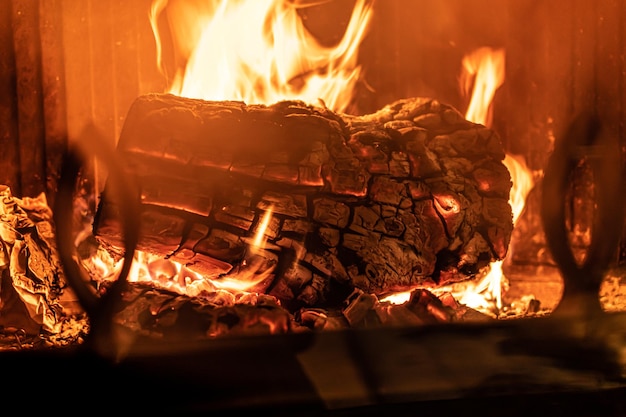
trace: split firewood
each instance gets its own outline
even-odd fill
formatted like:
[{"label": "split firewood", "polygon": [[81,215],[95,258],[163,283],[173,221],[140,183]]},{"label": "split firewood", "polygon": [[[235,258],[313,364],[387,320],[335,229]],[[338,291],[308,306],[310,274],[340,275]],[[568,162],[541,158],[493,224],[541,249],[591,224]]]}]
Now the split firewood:
[{"label": "split firewood", "polygon": [[[292,309],[342,303],[356,288],[368,294],[381,294],[419,287],[432,287],[470,278],[482,267],[505,257],[513,225],[508,199],[511,186],[510,174],[503,164],[504,152],[498,135],[487,127],[469,122],[456,109],[432,99],[418,98],[397,101],[372,114],[361,116],[341,114],[297,101],[285,101],[270,105],[249,105],[239,102],[189,99],[163,94],[152,94],[139,97],[129,110],[116,151],[139,188],[141,236],[138,249],[174,260],[210,279],[238,278],[252,281],[261,276],[264,284],[254,289],[274,296]],[[106,186],[94,219],[93,232],[99,242],[113,252],[123,249],[120,206],[108,192]]]}]

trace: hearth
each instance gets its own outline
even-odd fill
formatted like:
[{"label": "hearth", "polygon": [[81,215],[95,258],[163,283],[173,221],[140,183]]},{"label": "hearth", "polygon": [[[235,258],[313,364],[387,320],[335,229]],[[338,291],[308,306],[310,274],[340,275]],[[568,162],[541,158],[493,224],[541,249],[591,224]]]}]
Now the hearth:
[{"label": "hearth", "polygon": [[[262,410],[299,415],[448,414],[472,410],[489,415],[567,412],[571,415],[623,415],[624,277],[626,254],[624,190],[624,5],[616,1],[545,3],[529,0],[513,4],[473,2],[332,1],[302,5],[297,14],[320,42],[318,52],[333,51],[349,28],[365,28],[357,54],[280,82],[255,81],[250,88],[266,92],[273,87],[303,87],[311,75],[328,76],[338,63],[352,69],[356,82],[342,88],[345,94],[309,102],[303,93],[259,103],[235,94],[221,98],[196,97],[179,79],[194,58],[182,39],[198,37],[195,26],[218,2],[193,1],[85,2],[14,0],[0,7],[4,38],[0,114],[5,126],[1,175],[0,366],[13,376],[7,394],[16,399],[79,404],[111,411],[120,409],[188,413],[224,410]],[[31,394],[39,380],[53,373],[61,388]],[[199,18],[177,27],[177,18]]]}]

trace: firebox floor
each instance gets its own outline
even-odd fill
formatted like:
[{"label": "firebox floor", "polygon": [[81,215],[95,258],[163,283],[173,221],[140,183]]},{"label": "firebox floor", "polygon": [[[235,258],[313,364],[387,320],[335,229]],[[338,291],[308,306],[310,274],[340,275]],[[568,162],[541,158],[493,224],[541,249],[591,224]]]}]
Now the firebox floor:
[{"label": "firebox floor", "polygon": [[273,415],[303,415],[354,416],[383,414],[432,416],[457,415],[461,412],[486,416],[516,416],[564,414],[577,417],[626,415],[626,315],[622,313],[604,313],[595,319],[547,317],[519,320],[425,326],[420,328],[388,328],[229,338],[208,341],[171,343],[138,340],[110,357],[99,354],[87,346],[0,352],[0,367],[6,380],[2,389],[4,398],[25,407],[35,399],[42,404],[72,403],[72,410],[116,412],[127,410],[159,413],[194,414],[232,410],[271,410]]}]

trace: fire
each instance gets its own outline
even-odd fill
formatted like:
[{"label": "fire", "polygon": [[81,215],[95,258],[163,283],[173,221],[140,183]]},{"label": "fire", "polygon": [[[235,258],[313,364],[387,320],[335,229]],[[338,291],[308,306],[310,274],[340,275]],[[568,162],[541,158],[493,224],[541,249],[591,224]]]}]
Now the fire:
[{"label": "fire", "polygon": [[265,233],[267,229],[272,216],[273,209],[269,208],[264,214],[258,230],[254,239],[253,244],[253,248],[262,248],[265,242]]},{"label": "fire", "polygon": [[[504,83],[505,73],[505,53],[503,49],[493,49],[485,47],[476,50],[463,59],[463,65],[464,71],[461,79],[463,91],[468,92],[473,81],[473,89],[470,102],[466,114],[466,119],[490,127],[492,119],[492,103],[496,90]],[[506,278],[502,269],[503,261],[499,260],[491,263],[489,271],[476,286],[467,290],[460,298],[460,302],[474,308],[489,310],[489,306],[495,303],[498,312],[502,309],[502,289]],[[534,183],[531,170],[527,167],[522,157],[506,154],[503,162],[511,174],[512,186],[509,201],[512,209],[514,226],[524,208],[527,195],[532,188]]]},{"label": "fire", "polygon": [[151,10],[150,18],[157,44],[157,59],[163,69],[161,33],[158,23],[159,17],[165,12],[170,25],[178,67],[169,89],[170,93],[181,96],[209,100],[237,100],[252,104],[270,104],[282,100],[299,100],[309,103],[321,102],[334,111],[344,111],[352,98],[352,92],[361,74],[361,68],[357,65],[358,47],[367,31],[372,13],[371,5],[362,0],[357,1],[342,39],[332,47],[323,46],[306,28],[299,12],[301,8],[311,6],[297,1],[275,0],[213,0],[182,2],[169,2],[165,0],[155,0]]},{"label": "fire", "polygon": [[[463,70],[460,81],[462,90],[467,94],[471,93],[471,98],[465,116],[467,120],[490,127],[492,119],[492,103],[497,89],[503,84],[505,77],[505,51],[501,49],[482,47],[465,56],[462,62]],[[436,292],[452,291],[462,304],[491,314],[494,305],[497,313],[502,309],[502,291],[506,280],[502,268],[504,262],[500,260],[491,263],[485,276],[476,284],[469,284],[460,292],[445,288],[438,289]],[[512,185],[509,200],[512,209],[514,225],[521,214],[525,206],[526,197],[534,184],[532,173],[522,157],[506,154],[503,162],[511,175]],[[389,296],[381,300],[397,304],[405,303],[410,298],[410,291]]]},{"label": "fire", "polygon": [[470,101],[465,115],[467,120],[487,126],[491,126],[492,118],[492,106],[493,98],[497,89],[501,86],[505,78],[505,53],[504,49],[495,49],[484,47],[476,50],[465,56],[462,62],[463,70],[460,81],[462,90],[467,94],[472,91]]},{"label": "fire", "polygon": [[[150,14],[150,20],[156,41],[158,66],[165,72],[162,41],[165,35],[159,22],[163,16],[168,21],[175,61],[175,73],[167,92],[175,95],[214,101],[235,100],[251,104],[271,104],[284,100],[297,100],[312,104],[317,103],[338,112],[344,112],[352,100],[354,88],[361,75],[361,69],[357,64],[358,48],[367,31],[372,13],[371,5],[365,0],[357,0],[342,39],[331,47],[322,45],[305,26],[300,11],[307,5],[302,2],[283,0],[195,0],[184,2],[154,0]],[[267,279],[271,279],[272,268],[262,271],[263,256],[258,256],[265,245],[265,234],[272,218],[272,208],[265,211],[258,230],[248,243],[250,260],[241,271],[215,280],[207,279],[179,264],[140,253],[129,279],[136,281],[148,280],[190,295],[206,291],[225,291],[245,292]],[[465,119],[490,127],[492,118],[491,106],[496,91],[505,80],[505,50],[484,47],[469,54],[462,60],[461,88],[471,97]],[[502,308],[502,288],[503,284],[502,261],[491,263],[490,272],[477,284],[458,295],[461,302],[471,307],[488,310],[494,303],[498,310]],[[514,213],[513,224],[523,210],[526,196],[533,184],[530,172],[522,159],[507,154],[504,163],[511,174],[513,184],[510,201]],[[435,201],[443,212],[454,214],[461,210],[455,200],[442,196]],[[102,276],[112,276],[105,263],[96,257],[91,267]],[[410,297],[410,292],[393,294],[381,300],[401,304]]]},{"label": "fire", "polygon": [[[460,299],[460,302],[474,308],[480,308],[484,310],[489,310],[490,304],[494,303],[499,312],[502,308],[502,289],[504,285],[505,278],[503,270],[503,261],[499,260],[491,263],[490,268],[486,276],[474,287],[466,291]],[[523,158],[507,154],[503,162],[509,171],[511,175],[513,185],[511,190],[509,202],[511,206],[513,214],[513,225],[521,214],[525,206],[526,197],[532,188],[534,183],[531,171],[527,166]]]},{"label": "fire", "polygon": [[[206,100],[236,100],[251,104],[271,104],[284,100],[299,100],[310,104],[319,103],[335,111],[344,111],[353,96],[353,90],[362,72],[357,63],[358,47],[367,31],[373,8],[364,0],[357,1],[342,39],[332,47],[323,46],[305,27],[299,11],[308,5],[301,2],[284,0],[201,0],[178,1],[154,0],[150,12],[150,21],[157,46],[157,63],[164,71],[163,36],[159,23],[160,17],[167,17],[174,50],[176,72],[167,92],[175,95]],[[244,267],[226,276],[211,280],[178,263],[142,252],[137,250],[128,278],[132,282],[149,282],[156,286],[192,296],[205,292],[224,291],[242,295],[272,278],[273,268],[264,267],[266,262],[262,252],[266,244],[266,232],[272,219],[272,207],[264,212],[256,233],[248,242],[248,258]],[[84,265],[99,281],[116,279],[122,261],[115,261],[105,250],[101,250]]]},{"label": "fire", "polygon": [[[262,268],[263,258],[253,256],[265,246],[266,239],[265,234],[272,217],[272,208],[270,207],[264,214],[260,225],[250,245],[251,263],[243,270],[231,277],[227,276],[216,279],[210,279],[176,262],[141,251],[136,251],[128,276],[128,282],[146,282],[158,287],[191,296],[196,296],[203,292],[214,292],[222,290],[235,293],[245,293],[272,276],[272,270],[268,269],[259,273]],[[107,250],[99,248],[95,255],[85,260],[83,264],[92,276],[97,277],[99,282],[115,280],[121,268],[122,260],[115,260]]]}]

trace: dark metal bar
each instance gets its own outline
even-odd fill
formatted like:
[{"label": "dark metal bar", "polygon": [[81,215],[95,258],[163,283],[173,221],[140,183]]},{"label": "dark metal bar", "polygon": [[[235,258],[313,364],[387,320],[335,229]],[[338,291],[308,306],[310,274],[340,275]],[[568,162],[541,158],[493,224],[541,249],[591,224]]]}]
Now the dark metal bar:
[{"label": "dark metal bar", "polygon": [[13,44],[12,15],[12,2],[0,2],[0,57],[2,57],[0,61],[0,155],[0,183],[9,186],[15,194],[21,194],[21,180],[19,166],[19,147],[17,119],[17,107],[15,98],[17,94],[15,59]]},{"label": "dark metal bar", "polygon": [[41,48],[39,28],[39,9],[37,0],[13,0],[12,5],[12,21],[17,84],[17,96],[19,143],[19,155],[21,183],[21,191],[23,195],[33,196],[45,191],[46,163],[43,99]]},{"label": "dark metal bar", "polygon": [[45,129],[44,145],[46,158],[45,165],[46,178],[44,182],[49,204],[54,205],[55,192],[61,164],[62,156],[67,146],[66,84],[65,79],[65,67],[63,51],[63,40],[62,32],[63,20],[61,4],[62,0],[48,0],[39,2],[39,25],[41,45],[43,118]]}]

